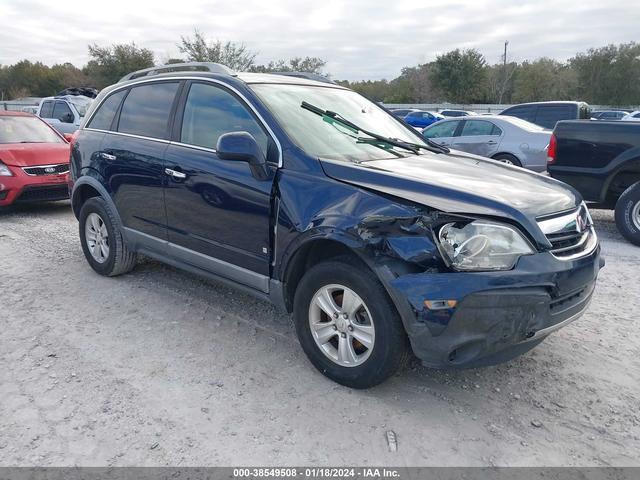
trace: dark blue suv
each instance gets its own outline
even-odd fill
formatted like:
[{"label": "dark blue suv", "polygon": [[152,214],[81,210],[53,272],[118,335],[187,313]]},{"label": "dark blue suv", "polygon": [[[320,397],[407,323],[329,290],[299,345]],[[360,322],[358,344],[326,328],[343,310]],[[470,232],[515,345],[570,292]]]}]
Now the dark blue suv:
[{"label": "dark blue suv", "polygon": [[556,180],[491,160],[453,151],[424,140],[417,132],[379,106],[340,85],[293,76],[235,73],[217,64],[183,64],[135,72],[99,94],[72,143],[71,182],[72,206],[79,223],[80,240],[87,260],[95,271],[109,277],[134,269],[137,253],[234,285],[292,312],[301,345],[313,364],[325,375],[344,385],[363,389],[385,380],[407,359],[410,348],[428,367],[460,367],[486,365],[509,359],[537,345],[551,332],[579,317],[589,304],[601,264],[600,249],[588,211],[576,191]]}]

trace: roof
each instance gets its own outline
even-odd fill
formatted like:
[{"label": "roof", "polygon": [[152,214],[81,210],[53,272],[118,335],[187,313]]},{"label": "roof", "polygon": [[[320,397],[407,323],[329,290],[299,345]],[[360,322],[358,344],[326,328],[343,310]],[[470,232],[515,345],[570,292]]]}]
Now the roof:
[{"label": "roof", "polygon": [[568,104],[572,105],[581,104],[585,104],[586,106],[586,102],[582,101],[543,101],[539,102],[528,102],[517,104],[507,107],[507,109],[517,106],[526,105],[531,105],[552,104]]}]

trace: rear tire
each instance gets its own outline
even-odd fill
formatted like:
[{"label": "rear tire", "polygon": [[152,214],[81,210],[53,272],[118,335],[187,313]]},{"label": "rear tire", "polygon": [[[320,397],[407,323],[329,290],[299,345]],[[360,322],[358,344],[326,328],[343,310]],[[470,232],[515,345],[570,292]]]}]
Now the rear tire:
[{"label": "rear tire", "polygon": [[294,320],[298,338],[305,353],[316,368],[326,376],[338,383],[352,388],[363,389],[377,385],[395,373],[408,359],[408,340],[398,313],[384,288],[373,274],[363,266],[345,257],[344,261],[334,260],[321,263],[311,268],[303,277],[296,291],[294,301]]},{"label": "rear tire", "polygon": [[640,182],[637,182],[626,189],[616,202],[615,211],[615,219],[617,227],[620,232],[627,240],[636,245],[640,245]]},{"label": "rear tire", "polygon": [[502,153],[497,155],[496,155],[492,158],[503,163],[516,166],[518,167],[522,167],[522,165],[518,158],[513,155],[506,153]]},{"label": "rear tire", "polygon": [[137,263],[136,253],[129,250],[126,245],[115,213],[102,197],[94,197],[87,200],[82,206],[79,217],[79,233],[83,252],[90,266],[98,273],[105,276],[116,276],[131,271]]}]

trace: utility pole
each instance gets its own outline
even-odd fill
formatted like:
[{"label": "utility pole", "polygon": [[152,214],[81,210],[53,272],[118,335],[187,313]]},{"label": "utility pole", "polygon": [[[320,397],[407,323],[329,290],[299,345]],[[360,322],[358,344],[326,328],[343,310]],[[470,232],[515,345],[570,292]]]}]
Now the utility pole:
[{"label": "utility pole", "polygon": [[509,42],[507,39],[504,43],[503,67],[503,82],[501,90],[500,88],[499,104],[502,104],[503,98],[507,85],[507,49]]}]

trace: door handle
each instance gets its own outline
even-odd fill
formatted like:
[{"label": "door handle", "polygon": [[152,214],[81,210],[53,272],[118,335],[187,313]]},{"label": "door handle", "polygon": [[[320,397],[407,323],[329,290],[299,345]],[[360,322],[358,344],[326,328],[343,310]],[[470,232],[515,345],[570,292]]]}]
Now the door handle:
[{"label": "door handle", "polygon": [[185,179],[187,178],[187,174],[172,169],[166,168],[165,169],[165,173],[170,176],[176,179]]},{"label": "door handle", "polygon": [[100,157],[106,160],[113,161],[117,159],[118,158],[114,155],[103,152],[101,152],[100,155]]},{"label": "door handle", "polygon": [[497,142],[493,140],[489,140],[487,143],[487,144],[492,145],[498,144],[497,143]]}]

